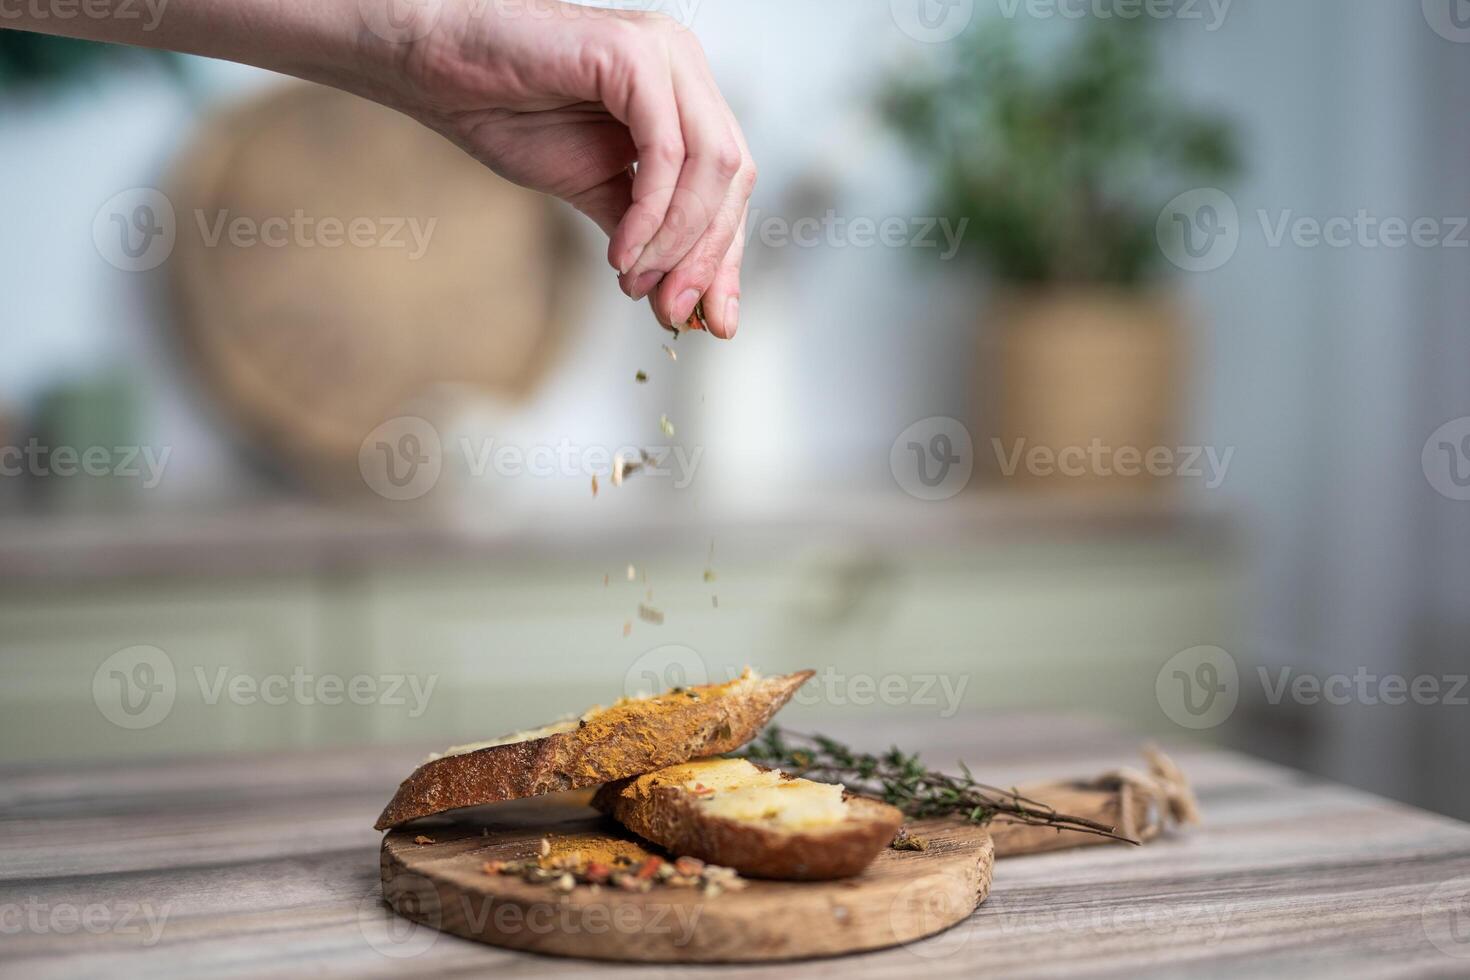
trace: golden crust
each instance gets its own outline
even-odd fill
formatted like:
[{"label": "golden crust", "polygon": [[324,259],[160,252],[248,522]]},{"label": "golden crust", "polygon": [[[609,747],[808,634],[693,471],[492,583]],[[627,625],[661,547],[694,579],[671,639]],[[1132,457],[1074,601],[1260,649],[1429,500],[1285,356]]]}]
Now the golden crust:
[{"label": "golden crust", "polygon": [[892,840],[904,821],[902,811],[873,799],[847,794],[849,818],[832,826],[797,830],[769,827],[712,815],[701,806],[697,796],[677,784],[635,777],[601,787],[592,803],[635,833],[677,855],[687,855],[732,868],[747,876],[789,880],[825,880],[859,875]]},{"label": "golden crust", "polygon": [[626,701],[593,715],[574,731],[437,758],[423,764],[405,779],[374,825],[380,830],[451,809],[535,796],[621,779],[704,756],[732,751],[754,738],[813,672],[809,670],[787,675],[695,687],[640,700]]}]

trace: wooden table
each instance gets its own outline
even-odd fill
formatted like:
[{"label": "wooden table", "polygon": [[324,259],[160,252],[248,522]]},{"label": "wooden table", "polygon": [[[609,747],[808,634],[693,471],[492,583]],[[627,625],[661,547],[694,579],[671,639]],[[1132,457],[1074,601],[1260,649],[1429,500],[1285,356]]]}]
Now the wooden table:
[{"label": "wooden table", "polygon": [[[812,976],[853,978],[1132,974],[1189,975],[1465,975],[1470,972],[1470,826],[1226,752],[1166,745],[1195,782],[1208,825],[1141,848],[1107,846],[999,861],[990,900],[966,923],[917,945],[854,957],[762,968],[638,968],[510,953],[390,921],[378,901],[378,837],[370,824],[397,781],[422,754],[420,749],[371,748],[167,763],[0,769],[0,974],[31,977],[80,976],[216,977],[242,975],[548,976]],[[1102,725],[1078,720],[1030,717],[918,724],[832,734],[923,748],[934,761],[965,757],[981,778],[1004,784],[1095,773],[1136,761],[1134,740]]]}]

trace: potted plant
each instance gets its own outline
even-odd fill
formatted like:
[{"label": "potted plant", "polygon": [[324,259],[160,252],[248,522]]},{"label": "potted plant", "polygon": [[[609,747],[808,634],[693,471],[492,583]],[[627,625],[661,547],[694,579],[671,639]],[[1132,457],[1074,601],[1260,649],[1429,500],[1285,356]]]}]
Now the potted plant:
[{"label": "potted plant", "polygon": [[1215,116],[1182,106],[1157,81],[1153,31],[1148,21],[1092,18],[1056,45],[1028,44],[1009,20],[979,27],[938,67],[890,83],[882,103],[886,117],[934,171],[937,212],[966,220],[965,252],[980,262],[999,284],[989,318],[995,330],[992,361],[998,372],[987,426],[997,471],[1009,480],[1097,486],[1142,485],[1148,474],[1121,482],[1111,466],[1085,465],[1081,474],[1033,464],[1032,450],[1152,448],[1173,445],[1185,344],[1183,314],[1160,278],[1168,266],[1154,231],[1161,207],[1179,191],[1224,180],[1239,169],[1231,130]]}]

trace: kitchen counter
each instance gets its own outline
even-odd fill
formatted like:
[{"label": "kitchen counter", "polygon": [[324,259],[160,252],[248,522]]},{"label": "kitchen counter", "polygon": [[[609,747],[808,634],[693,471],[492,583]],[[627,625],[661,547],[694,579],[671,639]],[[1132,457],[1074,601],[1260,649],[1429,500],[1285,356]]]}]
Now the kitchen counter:
[{"label": "kitchen counter", "polygon": [[[0,767],[0,973],[28,977],[141,975],[171,977],[258,975],[375,976],[840,976],[846,980],[923,976],[1220,975],[1464,974],[1470,966],[1470,826],[1231,753],[1179,744],[1164,746],[1195,782],[1206,824],[1139,848],[1111,845],[999,861],[989,901],[956,929],[909,947],[795,966],[653,969],[555,959],[491,948],[392,920],[378,901],[378,841],[370,825],[397,782],[423,754],[423,747],[315,751],[157,763]],[[868,743],[919,749],[937,763],[963,756],[980,778],[1003,785],[1096,773],[1136,762],[1136,739],[1097,722],[1057,716],[1015,716],[834,726],[831,734]]]}]

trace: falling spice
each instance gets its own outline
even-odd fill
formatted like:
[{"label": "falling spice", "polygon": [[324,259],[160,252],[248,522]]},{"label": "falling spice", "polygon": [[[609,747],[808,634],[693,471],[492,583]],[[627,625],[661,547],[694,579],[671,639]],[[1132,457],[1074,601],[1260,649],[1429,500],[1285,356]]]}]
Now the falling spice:
[{"label": "falling spice", "polygon": [[661,345],[661,349],[666,353],[670,360],[674,361],[678,361],[677,353],[674,348],[667,344]]},{"label": "falling spice", "polygon": [[610,575],[605,572],[603,583],[605,587],[609,586],[610,582]]},{"label": "falling spice", "polygon": [[623,637],[626,638],[630,637],[633,627],[633,622],[630,620],[624,622],[623,631]]},{"label": "falling spice", "polygon": [[627,567],[626,574],[627,581],[634,581],[637,575],[636,570],[634,565],[630,563]]},{"label": "falling spice", "polygon": [[646,622],[656,625],[662,625],[664,622],[664,614],[660,611],[640,602],[638,609],[638,614],[639,618]]},{"label": "falling spice", "polygon": [[596,474],[593,474],[591,478],[591,488],[592,496],[596,498],[599,491],[599,483]]},{"label": "falling spice", "polygon": [[635,381],[640,384],[644,384],[647,383],[648,379],[646,372],[642,370],[638,370],[635,375]]},{"label": "falling spice", "polygon": [[668,418],[667,414],[661,414],[659,422],[660,428],[666,438],[671,438],[675,435],[675,431],[674,427]]}]

